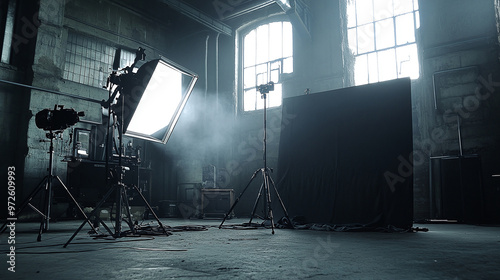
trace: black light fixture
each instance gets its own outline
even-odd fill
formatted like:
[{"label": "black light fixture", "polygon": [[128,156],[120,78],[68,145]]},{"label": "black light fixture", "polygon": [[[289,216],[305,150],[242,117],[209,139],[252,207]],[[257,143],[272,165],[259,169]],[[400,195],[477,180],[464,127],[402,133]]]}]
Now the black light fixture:
[{"label": "black light fixture", "polygon": [[65,129],[70,127],[80,121],[79,117],[84,116],[84,112],[77,112],[73,109],[66,109],[61,105],[55,105],[53,110],[49,109],[45,109],[37,113],[35,117],[35,122],[37,127],[44,130],[49,131],[62,131]]},{"label": "black light fixture", "polygon": [[198,77],[198,76],[181,66],[163,57],[148,62],[141,66],[138,71],[122,80],[120,94],[115,110],[120,118],[123,126],[123,133],[128,136],[139,138],[155,142],[166,143],[170,137],[177,122],[191,94]]}]

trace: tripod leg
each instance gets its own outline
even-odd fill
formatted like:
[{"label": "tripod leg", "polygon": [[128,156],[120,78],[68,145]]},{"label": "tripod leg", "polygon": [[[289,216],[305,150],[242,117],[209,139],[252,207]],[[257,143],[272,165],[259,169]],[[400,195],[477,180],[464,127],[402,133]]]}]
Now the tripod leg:
[{"label": "tripod leg", "polygon": [[[23,202],[17,211],[15,215],[16,218],[18,218],[20,214],[25,208],[25,207],[29,205],[34,208],[33,210],[42,215],[44,214],[33,206],[30,205],[31,200],[42,190],[46,183],[46,179],[47,181],[49,177],[47,174],[40,182],[37,186],[29,195]],[[5,222],[0,229],[0,233],[2,233],[6,230],[8,222]]]},{"label": "tripod leg", "polygon": [[253,174],[250,180],[247,184],[243,190],[236,199],[232,206],[231,206],[229,210],[225,215],[220,225],[219,224],[219,228],[220,230],[223,224],[235,207],[244,193],[250,185],[252,181],[253,181],[260,169],[257,169]]},{"label": "tripod leg", "polygon": [[51,185],[53,177],[48,175],[48,180],[47,178],[45,186],[44,203],[44,214],[47,216],[42,216],[40,224],[39,232],[38,234],[37,241],[40,242],[41,240],[42,233],[48,229],[48,224],[50,217],[51,189]]},{"label": "tripod leg", "polygon": [[119,237],[121,233],[122,210],[122,196],[123,186],[119,184],[117,190],[116,194],[115,221],[115,235],[114,233],[115,238]]},{"label": "tripod leg", "polygon": [[283,202],[272,178],[270,176],[269,178],[271,183],[273,187],[277,197],[284,212],[285,216],[289,223],[293,230],[294,227],[290,218],[289,217],[288,213]]},{"label": "tripod leg", "polygon": [[43,218],[46,219],[47,216],[37,208],[30,203],[28,205],[29,207]]},{"label": "tripod leg", "polygon": [[94,231],[94,232],[98,232],[97,231],[96,229],[82,209],[67,187],[66,186],[58,176],[55,176],[68,195],[71,199],[75,205],[78,209],[81,214],[82,214],[84,218]]},{"label": "tripod leg", "polygon": [[150,212],[151,213],[152,213],[159,225],[162,229],[166,236],[171,235],[171,233],[167,232],[165,228],[154,211],[153,210],[149,203],[148,203],[146,199],[140,191],[138,187],[135,185],[133,185],[136,190],[139,194],[142,199],[148,208]]},{"label": "tripod leg", "polygon": [[250,225],[252,221],[254,216],[255,216],[256,209],[258,205],[258,203],[262,194],[263,189],[264,185],[264,183],[262,183],[260,188],[256,199],[254,205],[253,209],[251,213],[250,219],[248,224]]},{"label": "tripod leg", "polygon": [[[115,189],[115,186],[112,186],[98,204],[96,206],[93,211],[89,214],[89,217],[95,216],[95,214],[97,211],[108,198],[112,193]],[[81,225],[79,227],[73,234],[63,247],[66,248],[69,244],[79,232],[83,227],[85,225],[86,221],[83,221]],[[113,234],[111,230],[106,226],[104,222],[98,218],[103,225],[111,236],[113,236]]]},{"label": "tripod leg", "polygon": [[126,211],[126,216],[128,220],[127,223],[132,233],[135,234],[134,224],[132,220],[129,203],[128,202],[128,196],[125,188],[123,188],[122,195],[122,201],[124,202]]},{"label": "tripod leg", "polygon": [[272,208],[272,204],[269,184],[269,175],[267,174],[267,170],[264,170],[264,181],[266,196],[268,211],[268,218],[270,219],[271,223],[272,234],[274,234],[274,220]]}]

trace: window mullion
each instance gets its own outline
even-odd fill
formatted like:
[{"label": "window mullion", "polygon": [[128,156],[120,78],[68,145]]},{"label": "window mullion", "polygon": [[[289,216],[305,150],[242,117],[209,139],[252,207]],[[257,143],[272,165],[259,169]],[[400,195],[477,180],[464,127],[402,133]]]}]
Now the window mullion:
[{"label": "window mullion", "polygon": [[358,19],[357,10],[357,0],[353,0],[354,2],[354,6],[355,20],[354,18],[355,22],[355,24],[356,30],[358,26],[358,22],[357,17]]},{"label": "window mullion", "polygon": [[[258,80],[257,77],[258,77],[257,70],[257,66],[258,48],[258,30],[256,27],[255,32],[254,48],[255,52],[254,59],[253,63],[256,70],[255,71],[255,81],[254,85],[257,85]],[[257,110],[258,99],[257,99],[258,97],[255,90],[254,94],[255,96],[254,109],[252,110]]]},{"label": "window mullion", "polygon": [[[397,34],[396,17],[397,16],[393,15],[393,24],[394,42],[394,46],[395,64],[397,65],[394,65],[396,70],[396,78],[399,78],[400,76],[400,67],[398,64],[397,46],[398,48]],[[413,5],[413,2],[412,3]]]},{"label": "window mullion", "polygon": [[374,20],[371,24],[373,25],[373,37],[374,51],[375,51],[379,50],[377,49],[377,45],[376,41],[377,37],[376,35],[377,33],[375,21]]},{"label": "window mullion", "polygon": [[[283,33],[284,27],[284,22],[281,22],[281,44],[280,48],[281,54],[281,58],[285,57],[284,56],[284,31]],[[293,42],[292,43],[293,45]]]},{"label": "window mullion", "polygon": [[398,46],[397,35],[396,17],[397,16],[393,16],[393,31],[394,41],[394,45],[395,47]]},{"label": "window mullion", "polygon": [[372,0],[372,22],[376,23],[375,22],[375,5],[374,1],[376,0]]},{"label": "window mullion", "polygon": [[366,56],[366,61],[367,77],[368,84],[370,80],[370,70],[369,72],[370,68],[369,57],[367,53]]},{"label": "window mullion", "polygon": [[359,55],[359,46],[358,35],[359,37],[358,32],[358,27],[357,24],[355,28],[356,30],[356,39],[355,37],[356,43],[356,54]]}]

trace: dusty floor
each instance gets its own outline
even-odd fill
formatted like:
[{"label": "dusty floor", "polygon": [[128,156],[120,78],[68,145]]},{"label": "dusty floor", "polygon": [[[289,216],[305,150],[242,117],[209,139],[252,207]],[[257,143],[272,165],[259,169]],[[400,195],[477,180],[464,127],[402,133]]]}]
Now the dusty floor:
[{"label": "dusty floor", "polygon": [[[39,223],[17,223],[15,231],[15,273],[9,271],[9,258],[8,231],[1,235],[0,279],[201,279],[410,279],[500,279],[500,227],[456,224],[415,224],[414,227],[429,228],[429,232],[403,233],[356,232],[328,232],[324,231],[277,229],[273,236],[270,229],[218,229],[221,220],[197,220],[161,219],[168,226],[202,225],[208,230],[198,231],[178,231],[169,236],[124,237],[115,240],[107,239],[92,239],[87,233],[90,228],[87,224],[67,248],[62,247],[81,223],[77,221],[51,222],[49,231],[43,234],[41,243],[36,241]],[[247,222],[247,219],[232,219],[225,222],[227,226]]]}]

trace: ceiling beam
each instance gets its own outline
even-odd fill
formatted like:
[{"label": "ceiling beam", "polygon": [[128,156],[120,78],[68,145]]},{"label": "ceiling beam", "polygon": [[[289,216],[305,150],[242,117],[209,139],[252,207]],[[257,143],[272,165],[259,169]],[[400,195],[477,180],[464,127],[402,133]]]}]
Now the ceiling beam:
[{"label": "ceiling beam", "polygon": [[171,8],[192,19],[206,26],[215,31],[225,35],[232,36],[232,28],[226,24],[216,19],[215,19],[201,11],[179,0],[160,0],[158,1],[167,5]]}]

